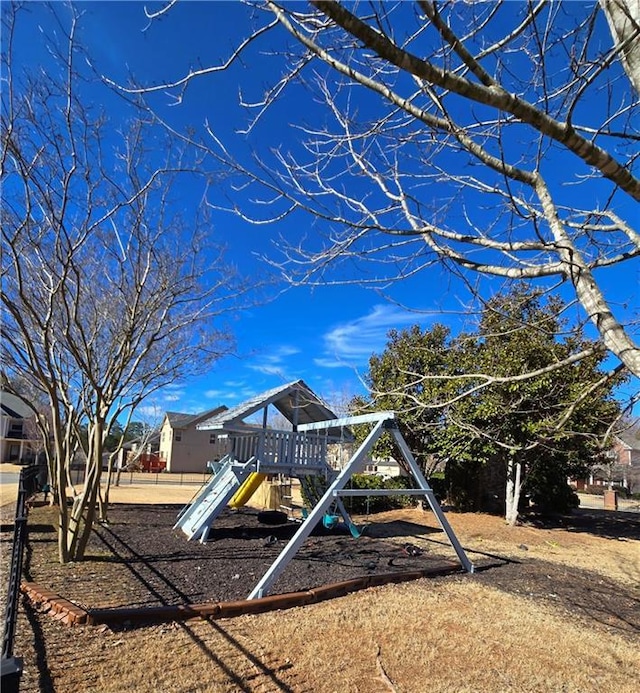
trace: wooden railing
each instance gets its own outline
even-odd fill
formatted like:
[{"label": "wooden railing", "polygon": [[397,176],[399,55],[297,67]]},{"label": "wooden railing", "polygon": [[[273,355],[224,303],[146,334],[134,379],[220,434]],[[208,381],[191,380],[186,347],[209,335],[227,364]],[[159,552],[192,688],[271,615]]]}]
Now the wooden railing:
[{"label": "wooden railing", "polygon": [[256,433],[235,435],[231,439],[233,454],[238,461],[244,462],[255,456],[262,467],[321,467],[326,463],[327,451],[327,443],[325,437],[313,434],[271,430],[266,429]]}]

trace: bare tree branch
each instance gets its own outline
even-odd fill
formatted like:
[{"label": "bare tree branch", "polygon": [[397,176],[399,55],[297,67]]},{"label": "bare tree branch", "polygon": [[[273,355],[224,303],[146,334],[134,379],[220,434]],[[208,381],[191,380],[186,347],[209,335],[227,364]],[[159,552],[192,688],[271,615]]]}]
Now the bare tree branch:
[{"label": "bare tree branch", "polygon": [[[234,345],[223,318],[246,289],[224,257],[224,247],[214,244],[205,204],[190,214],[177,211],[171,201],[182,178],[191,185],[200,178],[203,190],[208,182],[193,151],[188,152],[150,119],[134,118],[119,137],[102,114],[95,115],[84,103],[78,85],[82,77],[74,58],[80,49],[75,38],[80,17],[74,10],[67,30],[62,22],[57,56],[61,59],[64,77],[23,78],[10,50],[3,55],[3,70],[12,85],[11,93],[3,92],[3,206],[1,211],[2,257],[2,314],[3,366],[9,374],[32,384],[47,400],[52,441],[49,463],[60,515],[59,554],[62,561],[82,559],[101,492],[103,443],[118,420],[164,386],[203,372]],[[77,448],[83,447],[87,461],[82,489],[72,489],[73,507],[67,507],[70,463]]]}]

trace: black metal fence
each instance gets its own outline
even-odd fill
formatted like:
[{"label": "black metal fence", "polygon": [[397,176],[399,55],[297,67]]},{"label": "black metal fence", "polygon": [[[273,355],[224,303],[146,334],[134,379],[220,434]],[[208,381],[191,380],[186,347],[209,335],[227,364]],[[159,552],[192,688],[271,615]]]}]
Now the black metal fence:
[{"label": "black metal fence", "polygon": [[41,469],[36,463],[22,469],[20,473],[19,484],[14,523],[14,531],[8,589],[4,625],[1,666],[1,681],[3,693],[18,691],[20,678],[22,671],[22,659],[13,656],[13,647],[15,635],[24,550],[27,529],[28,499],[42,488],[42,476]]},{"label": "black metal fence", "polygon": [[[202,472],[184,473],[152,472],[141,472],[123,471],[118,475],[117,471],[112,472],[112,487],[132,485],[159,485],[200,486],[211,478],[211,472],[206,470]],[[78,485],[84,482],[85,474],[85,467],[72,467],[70,474],[70,478],[73,484]],[[106,484],[108,473],[105,469],[102,476],[102,483]]]}]

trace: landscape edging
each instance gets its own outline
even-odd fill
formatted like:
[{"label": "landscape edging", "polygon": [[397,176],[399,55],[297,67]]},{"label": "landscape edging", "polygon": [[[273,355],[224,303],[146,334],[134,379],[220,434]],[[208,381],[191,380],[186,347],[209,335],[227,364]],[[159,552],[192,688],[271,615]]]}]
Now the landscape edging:
[{"label": "landscape edging", "polygon": [[403,571],[367,576],[329,584],[303,591],[272,595],[255,599],[197,604],[126,608],[93,608],[85,609],[34,582],[22,582],[21,591],[43,611],[49,613],[66,625],[117,626],[183,621],[197,618],[208,619],[231,618],[242,615],[255,614],[307,605],[343,596],[366,588],[461,572],[461,565],[449,562],[446,566],[409,571]]}]

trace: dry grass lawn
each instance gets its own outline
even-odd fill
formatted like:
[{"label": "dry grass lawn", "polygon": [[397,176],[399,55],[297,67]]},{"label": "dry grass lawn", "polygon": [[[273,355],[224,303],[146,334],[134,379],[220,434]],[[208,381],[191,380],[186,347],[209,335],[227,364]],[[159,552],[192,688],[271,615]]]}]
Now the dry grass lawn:
[{"label": "dry grass lawn", "polygon": [[52,672],[55,690],[146,691],[333,691],[337,692],[418,691],[582,691],[616,691],[623,693],[637,690],[637,643],[590,629],[546,607],[468,582],[434,587],[425,582],[376,589],[320,605],[217,623],[197,622],[119,633],[101,633],[81,654],[71,638]]},{"label": "dry grass lawn", "polygon": [[[595,692],[636,693],[640,664],[640,537],[636,533],[638,518],[622,538],[560,528],[508,527],[496,516],[449,514],[449,518],[465,548],[528,563],[543,585],[547,566],[566,567],[568,585],[558,582],[563,571],[555,571],[543,596],[530,593],[528,586],[487,579],[497,567],[483,573],[389,585],[306,607],[222,621],[192,621],[120,631],[79,627],[70,629],[24,605],[20,615],[16,653],[26,658],[22,691],[187,692],[230,691],[312,693],[443,692]],[[569,594],[577,572],[603,593],[603,609],[570,607],[566,599],[555,599],[556,594]],[[635,616],[612,613],[605,596],[617,590],[636,606]],[[408,509],[397,516],[415,520],[421,511]]]}]

